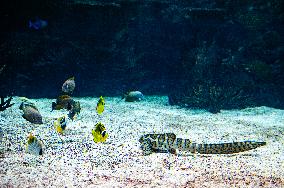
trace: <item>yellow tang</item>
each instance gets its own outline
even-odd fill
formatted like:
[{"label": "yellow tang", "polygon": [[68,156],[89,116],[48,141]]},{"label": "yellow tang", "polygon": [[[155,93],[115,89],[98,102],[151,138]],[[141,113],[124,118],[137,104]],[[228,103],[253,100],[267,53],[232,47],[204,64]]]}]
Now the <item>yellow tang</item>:
[{"label": "yellow tang", "polygon": [[108,137],[108,132],[107,134],[105,126],[101,123],[99,123],[101,122],[97,123],[95,129],[92,129],[92,133],[94,142],[96,143],[101,142],[105,142]]},{"label": "yellow tang", "polygon": [[103,97],[101,95],[100,98],[97,104],[97,105],[96,109],[98,114],[101,114],[104,110],[105,101]]}]

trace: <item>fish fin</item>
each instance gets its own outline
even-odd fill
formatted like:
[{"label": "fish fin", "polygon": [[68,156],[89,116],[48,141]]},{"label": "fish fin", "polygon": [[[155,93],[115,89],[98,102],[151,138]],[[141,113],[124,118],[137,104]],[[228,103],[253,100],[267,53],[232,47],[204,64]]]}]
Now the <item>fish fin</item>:
[{"label": "fish fin", "polygon": [[108,135],[106,131],[102,131],[101,135],[103,136],[101,137],[108,137]]},{"label": "fish fin", "polygon": [[36,106],[28,104],[28,106],[29,106],[37,111],[38,111],[38,108]]},{"label": "fish fin", "polygon": [[20,105],[19,109],[22,110],[23,110],[24,103],[22,102]]},{"label": "fish fin", "polygon": [[74,120],[74,118],[76,114],[75,115],[74,111],[69,111],[68,116],[71,120]]},{"label": "fish fin", "polygon": [[26,104],[23,102],[22,102],[19,108],[21,110],[25,109],[23,108],[25,107],[29,107],[35,109],[37,111],[38,111],[37,106],[36,108],[35,104],[30,103]]},{"label": "fish fin", "polygon": [[72,110],[73,104],[72,106],[71,102],[68,102],[67,107],[67,108],[68,111]]},{"label": "fish fin", "polygon": [[22,116],[25,120],[30,121],[27,117],[26,114],[23,114]]},{"label": "fish fin", "polygon": [[52,102],[52,111],[55,110],[56,106],[56,103],[54,102]]}]

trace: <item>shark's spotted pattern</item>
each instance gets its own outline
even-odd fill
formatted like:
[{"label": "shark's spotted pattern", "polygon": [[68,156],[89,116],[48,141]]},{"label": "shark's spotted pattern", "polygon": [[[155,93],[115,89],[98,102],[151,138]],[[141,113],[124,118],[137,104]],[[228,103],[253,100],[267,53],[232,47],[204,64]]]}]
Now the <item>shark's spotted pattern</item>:
[{"label": "shark's spotted pattern", "polygon": [[266,145],[266,142],[247,141],[239,142],[224,143],[214,144],[201,144],[193,143],[188,139],[176,138],[176,135],[173,133],[166,133],[162,134],[146,134],[140,137],[139,142],[141,143],[141,147],[144,155],[148,155],[154,152],[169,152],[177,155],[177,150],[182,151],[187,151],[192,153],[207,154],[228,154],[237,153],[254,149],[261,146]]}]

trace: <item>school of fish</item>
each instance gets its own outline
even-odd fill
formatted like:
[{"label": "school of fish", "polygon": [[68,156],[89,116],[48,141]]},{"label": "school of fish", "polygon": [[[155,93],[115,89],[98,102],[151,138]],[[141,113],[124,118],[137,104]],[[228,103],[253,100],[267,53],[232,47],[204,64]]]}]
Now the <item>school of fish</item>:
[{"label": "school of fish", "polygon": [[[193,153],[208,154],[224,154],[237,153],[246,151],[257,148],[257,147],[266,145],[266,142],[261,142],[249,141],[228,143],[212,144],[197,144],[192,142],[188,139],[177,138],[174,133],[157,133],[153,134],[146,134],[141,136],[139,140],[143,155],[148,155],[157,152],[167,152],[177,154],[177,150],[186,151]],[[59,135],[63,135],[68,127],[67,125],[68,119],[74,121],[81,111],[81,106],[79,101],[76,101],[69,95],[73,93],[75,86],[75,78],[71,77],[64,82],[62,86],[62,93],[57,97],[56,102],[52,102],[52,106],[51,110],[67,110],[69,114],[55,118],[53,122],[54,129]],[[22,117],[29,122],[33,124],[43,124],[43,118],[35,104],[25,97],[21,97],[22,102],[19,108],[23,113]],[[30,132],[28,135],[26,145],[26,152],[35,155],[43,155],[43,143],[34,133]],[[109,135],[104,124],[100,122],[97,122],[91,132],[91,134],[95,143],[106,142]],[[144,100],[144,95],[139,91],[129,91],[122,98],[127,102],[131,102]],[[105,99],[100,95],[96,108],[97,114],[101,116],[105,109]],[[11,107],[10,102],[12,98],[11,96],[6,103],[1,97],[1,103],[9,106],[6,108]],[[3,139],[3,131],[0,126],[0,144]]]}]

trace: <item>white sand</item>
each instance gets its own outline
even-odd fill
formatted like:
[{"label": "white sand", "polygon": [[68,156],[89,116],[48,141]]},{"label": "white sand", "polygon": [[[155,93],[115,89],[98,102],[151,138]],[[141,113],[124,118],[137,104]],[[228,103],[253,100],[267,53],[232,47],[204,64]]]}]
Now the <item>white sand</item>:
[{"label": "white sand", "polygon": [[[213,114],[200,110],[190,110],[168,105],[167,97],[146,97],[145,101],[132,103],[118,102],[120,98],[113,98],[105,97],[106,102],[105,111],[100,117],[95,110],[98,98],[74,98],[81,102],[82,110],[78,118],[74,121],[68,121],[65,136],[60,136],[54,131],[52,119],[68,113],[64,110],[50,112],[52,99],[33,99],[43,116],[44,125],[33,125],[21,117],[22,112],[18,108],[21,103],[17,96],[13,100],[16,104],[0,114],[0,124],[5,135],[1,148],[2,152],[0,156],[0,187],[112,187],[261,187],[284,187],[284,111],[266,107],[251,108],[242,110],[223,111],[218,114]],[[249,151],[232,155],[195,155],[183,153],[178,156],[165,153],[152,154],[148,156],[142,156],[138,140],[143,133],[155,133],[173,132],[179,137],[188,138],[197,143],[209,143],[251,140],[266,141],[268,145]],[[43,157],[38,157],[25,153],[26,136],[31,131],[35,131],[37,136],[44,142],[45,148]],[[95,144],[92,139],[91,130],[97,122],[101,122],[106,126],[109,136],[106,143]]]}]

